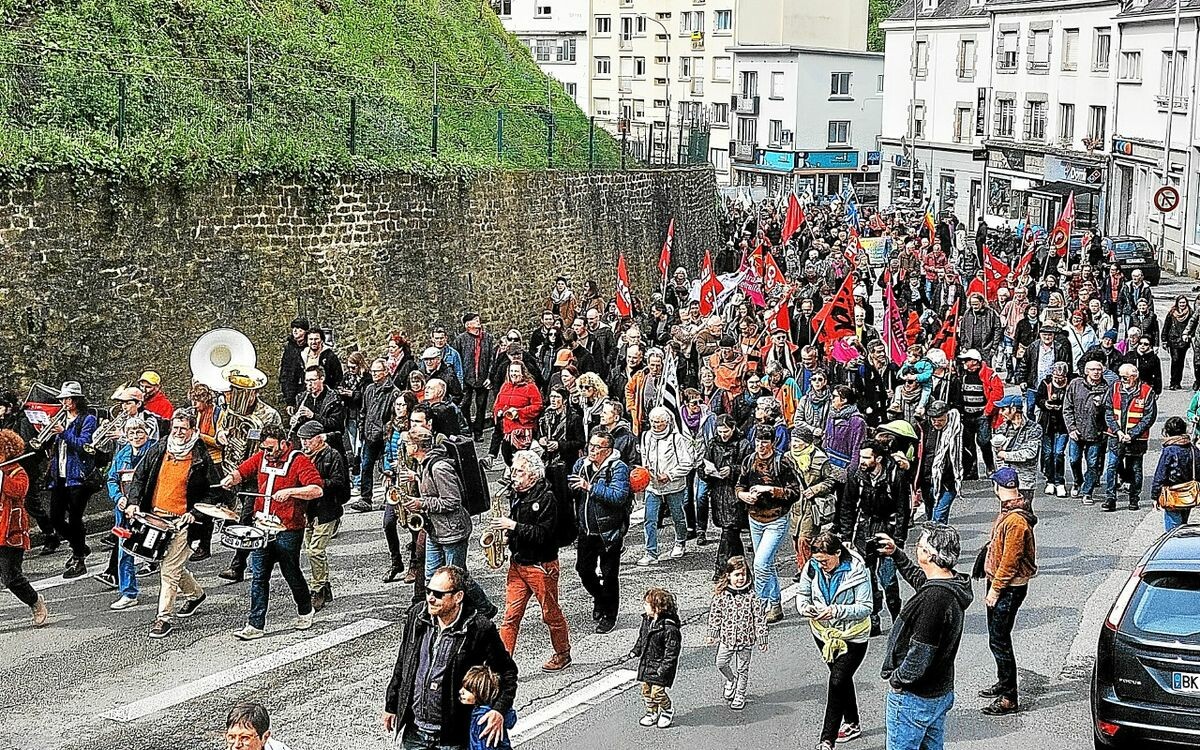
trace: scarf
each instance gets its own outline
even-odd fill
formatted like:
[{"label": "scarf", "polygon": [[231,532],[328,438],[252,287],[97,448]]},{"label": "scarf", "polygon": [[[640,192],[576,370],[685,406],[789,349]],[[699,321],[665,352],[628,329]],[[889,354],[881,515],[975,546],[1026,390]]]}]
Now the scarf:
[{"label": "scarf", "polygon": [[791,454],[800,474],[807,475],[810,470],[814,453],[816,449],[816,445],[807,445],[802,449],[795,448],[795,442],[792,447]]},{"label": "scarf", "polygon": [[555,286],[550,293],[550,298],[553,304],[558,305],[562,304],[573,298],[573,292],[569,287],[560,293]]},{"label": "scarf", "polygon": [[868,636],[871,629],[871,624],[869,616],[856,623],[844,631],[838,629],[813,618],[809,620],[811,629],[818,640],[822,643],[821,656],[826,663],[831,663],[842,654],[848,651],[848,640]]},{"label": "scarf", "polygon": [[177,439],[174,434],[169,436],[167,441],[166,450],[174,460],[182,460],[188,456],[192,450],[200,436],[199,431],[196,431],[190,439],[185,441]]}]

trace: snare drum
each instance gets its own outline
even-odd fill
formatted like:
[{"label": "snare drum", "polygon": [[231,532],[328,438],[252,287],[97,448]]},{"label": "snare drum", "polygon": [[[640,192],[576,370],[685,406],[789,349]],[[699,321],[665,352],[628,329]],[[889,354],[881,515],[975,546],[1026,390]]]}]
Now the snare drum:
[{"label": "snare drum", "polygon": [[239,525],[226,525],[221,531],[220,545],[235,550],[255,550],[265,548],[269,541],[266,532],[253,526]]},{"label": "snare drum", "polygon": [[286,531],[286,527],[274,517],[259,517],[254,520],[255,527],[259,529],[265,533],[268,541],[274,540],[279,533]]},{"label": "snare drum", "polygon": [[132,556],[146,562],[158,562],[164,559],[172,539],[177,532],[175,526],[168,520],[159,516],[144,514],[138,514],[128,518],[129,537],[121,540],[121,548]]}]

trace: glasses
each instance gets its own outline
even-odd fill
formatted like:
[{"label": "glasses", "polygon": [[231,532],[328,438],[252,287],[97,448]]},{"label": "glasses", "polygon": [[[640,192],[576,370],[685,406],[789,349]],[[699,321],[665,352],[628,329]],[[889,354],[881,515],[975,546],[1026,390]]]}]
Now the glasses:
[{"label": "glasses", "polygon": [[378,374],[383,373],[386,371],[384,369],[380,368],[373,368],[369,371],[373,374]]},{"label": "glasses", "polygon": [[607,445],[601,444],[589,443],[587,447],[590,450],[604,450],[610,447]]},{"label": "glasses", "polygon": [[427,596],[430,596],[439,601],[447,596],[457,592],[456,589],[445,591],[441,591],[430,588],[427,588],[426,592]]},{"label": "glasses", "polygon": [[507,341],[511,343],[517,343],[521,340],[519,338],[510,336],[511,337],[507,337]]}]

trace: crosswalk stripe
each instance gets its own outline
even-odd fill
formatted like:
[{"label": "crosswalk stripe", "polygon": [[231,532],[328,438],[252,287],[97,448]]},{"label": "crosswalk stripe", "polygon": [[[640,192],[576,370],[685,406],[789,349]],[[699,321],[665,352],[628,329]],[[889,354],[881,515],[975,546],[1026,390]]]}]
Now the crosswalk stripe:
[{"label": "crosswalk stripe", "polygon": [[636,682],[637,672],[627,669],[618,669],[561,699],[519,720],[510,733],[511,744],[516,747],[586,712],[590,709],[632,687]]}]

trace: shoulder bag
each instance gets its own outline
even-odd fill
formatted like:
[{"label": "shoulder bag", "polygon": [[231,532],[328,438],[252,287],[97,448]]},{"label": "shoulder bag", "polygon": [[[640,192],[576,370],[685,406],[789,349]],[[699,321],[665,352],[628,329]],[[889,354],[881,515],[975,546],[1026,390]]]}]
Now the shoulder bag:
[{"label": "shoulder bag", "polygon": [[1164,510],[1180,510],[1193,508],[1200,505],[1200,484],[1196,477],[1196,449],[1193,445],[1189,444],[1190,457],[1192,461],[1192,477],[1190,481],[1162,488],[1159,504]]}]

